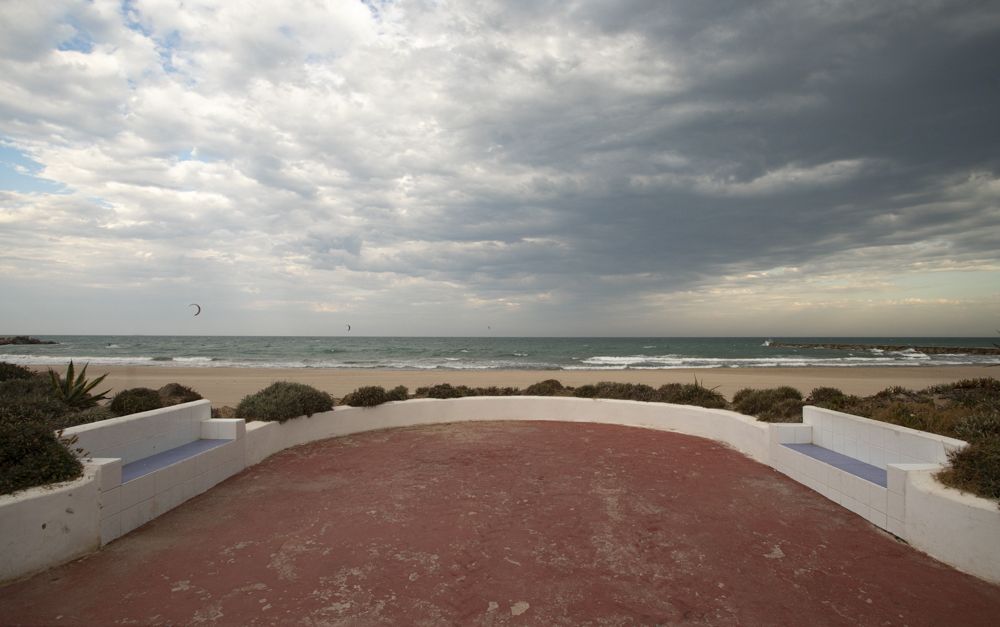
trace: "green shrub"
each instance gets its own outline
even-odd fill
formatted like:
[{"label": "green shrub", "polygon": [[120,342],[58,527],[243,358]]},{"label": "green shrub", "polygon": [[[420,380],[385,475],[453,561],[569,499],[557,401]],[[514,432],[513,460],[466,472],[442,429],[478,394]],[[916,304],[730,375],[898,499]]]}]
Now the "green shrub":
[{"label": "green shrub", "polygon": [[573,396],[581,398],[596,398],[599,392],[599,390],[597,386],[593,384],[585,384],[578,387],[573,391]]},{"label": "green shrub", "polygon": [[955,436],[968,442],[972,442],[987,439],[1000,439],[1000,413],[992,414],[980,414],[968,416],[962,419],[955,425],[954,432]]},{"label": "green shrub", "polygon": [[68,413],[53,419],[49,421],[48,426],[54,430],[58,430],[74,426],[115,418],[116,414],[107,407],[99,406],[93,407]]},{"label": "green shrub", "polygon": [[341,401],[342,404],[354,407],[372,407],[391,401],[390,396],[382,386],[363,386],[346,395]]},{"label": "green shrub", "polygon": [[96,406],[98,401],[107,399],[106,394],[109,390],[96,394],[91,394],[91,390],[102,382],[107,373],[90,382],[86,377],[87,364],[76,376],[72,359],[69,364],[64,378],[60,378],[57,373],[50,369],[48,373],[54,395],[60,400],[70,407],[80,409]]},{"label": "green shrub", "polygon": [[978,378],[961,380],[953,383],[934,386],[925,389],[923,394],[931,394],[966,407],[975,408],[987,408],[1000,409],[1000,380],[993,378]]},{"label": "green shrub", "polygon": [[949,454],[950,465],[937,475],[939,480],[946,485],[987,498],[1000,499],[1000,439],[992,438],[971,442],[967,447]]},{"label": "green shrub", "polygon": [[754,416],[764,422],[801,422],[801,410],[803,406],[802,394],[796,389],[788,386],[761,390],[746,388],[740,390],[734,395],[732,405],[735,410],[746,415]]},{"label": "green shrub", "polygon": [[26,367],[6,362],[0,362],[0,382],[22,379],[29,379],[35,376],[34,372]]},{"label": "green shrub", "polygon": [[729,405],[724,397],[713,389],[707,388],[696,382],[692,384],[673,383],[662,385],[657,391],[660,402],[687,405],[701,406],[707,408],[725,408]]},{"label": "green shrub", "polygon": [[421,387],[416,390],[416,396],[441,399],[456,398],[478,395],[476,391],[464,385],[454,386],[444,383],[428,387]]},{"label": "green shrub", "polygon": [[121,391],[114,396],[109,406],[112,412],[118,416],[123,416],[161,408],[163,404],[159,393],[155,390],[143,387],[125,389]]},{"label": "green shrub", "polygon": [[388,391],[389,401],[403,401],[408,400],[409,396],[409,391],[407,387],[402,385],[399,385]]},{"label": "green shrub", "polygon": [[511,396],[520,395],[521,391],[515,387],[505,387],[492,386],[484,388],[475,388],[476,396]]},{"label": "green shrub", "polygon": [[524,391],[524,395],[535,396],[555,396],[562,395],[565,389],[561,382],[555,379],[548,379],[528,386]]},{"label": "green shrub", "polygon": [[737,410],[750,415],[763,411],[772,403],[788,399],[802,401],[802,395],[798,390],[789,386],[782,386],[777,388],[763,389],[757,389],[745,388],[738,391],[733,398],[733,405]]},{"label": "green shrub", "polygon": [[310,416],[314,413],[328,411],[333,408],[333,400],[328,394],[305,384],[289,382],[276,382],[261,391],[243,398],[236,409],[236,418],[283,422],[302,415]]},{"label": "green shrub", "polygon": [[160,388],[157,392],[160,399],[162,407],[166,407],[184,403],[202,400],[202,396],[191,388],[182,385],[178,383],[169,383]]},{"label": "green shrub", "polygon": [[13,420],[0,418],[0,494],[8,494],[31,487],[74,479],[82,475],[82,465],[58,438],[56,434],[43,423],[27,420]]},{"label": "green shrub", "polygon": [[960,421],[968,416],[968,409],[960,406],[944,407],[938,407],[932,401],[917,402],[895,401],[885,405],[873,407],[869,413],[869,418],[927,432],[950,436],[955,435],[955,428]]},{"label": "green shrub", "polygon": [[659,400],[659,396],[656,390],[650,386],[643,384],[604,382],[599,382],[596,386],[596,398],[600,398],[654,402]]}]

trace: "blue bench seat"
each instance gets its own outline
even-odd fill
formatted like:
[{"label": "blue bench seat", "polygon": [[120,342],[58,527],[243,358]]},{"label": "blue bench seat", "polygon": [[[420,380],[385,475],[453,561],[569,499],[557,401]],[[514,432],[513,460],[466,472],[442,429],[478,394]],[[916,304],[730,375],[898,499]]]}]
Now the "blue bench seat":
[{"label": "blue bench seat", "polygon": [[887,471],[883,469],[848,456],[813,444],[793,443],[787,443],[782,445],[798,452],[823,462],[882,487],[887,487]]}]

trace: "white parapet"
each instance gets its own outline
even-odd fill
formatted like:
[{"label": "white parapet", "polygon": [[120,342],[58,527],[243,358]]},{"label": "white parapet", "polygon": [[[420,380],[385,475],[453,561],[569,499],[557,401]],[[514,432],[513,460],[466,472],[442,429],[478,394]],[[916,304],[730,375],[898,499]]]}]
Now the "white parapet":
[{"label": "white parapet", "polygon": [[467,421],[542,420],[605,423],[674,431],[721,441],[758,461],[768,463],[768,425],[731,411],[680,405],[605,399],[586,399],[555,397],[512,396],[508,397],[470,397],[454,399],[418,399],[388,403],[371,408],[342,407],[332,411],[278,423],[250,423],[247,428],[247,464],[255,463],[285,448],[321,439],[374,430],[419,425]]},{"label": "white parapet", "polygon": [[0,581],[16,578],[57,565],[96,550],[100,545],[98,486],[100,472],[94,467],[85,465],[83,477],[73,481],[28,489],[9,495],[0,496]]}]

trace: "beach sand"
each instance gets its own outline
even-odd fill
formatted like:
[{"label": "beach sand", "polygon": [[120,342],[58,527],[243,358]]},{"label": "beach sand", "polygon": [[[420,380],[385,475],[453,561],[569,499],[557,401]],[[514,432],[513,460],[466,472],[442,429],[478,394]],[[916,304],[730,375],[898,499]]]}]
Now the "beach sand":
[{"label": "beach sand", "polygon": [[107,366],[93,365],[87,370],[90,376],[108,375],[100,389],[110,387],[112,392],[135,387],[158,388],[173,381],[191,387],[217,406],[234,406],[246,395],[257,391],[276,381],[292,381],[304,383],[326,391],[338,399],[360,386],[379,385],[389,388],[399,385],[407,386],[411,393],[418,387],[442,383],[476,387],[499,386],[523,387],[553,377],[569,387],[604,381],[643,383],[656,387],[666,383],[691,383],[696,379],[707,387],[716,389],[730,399],[737,390],[744,388],[765,388],[789,385],[807,395],[814,387],[831,386],[850,394],[869,395],[891,386],[921,389],[931,385],[972,378],[1000,376],[1000,368],[981,366],[921,367],[783,368],[751,368],[595,371],[591,370],[559,371],[501,370],[476,371],[345,369],[198,368],[159,366]]}]

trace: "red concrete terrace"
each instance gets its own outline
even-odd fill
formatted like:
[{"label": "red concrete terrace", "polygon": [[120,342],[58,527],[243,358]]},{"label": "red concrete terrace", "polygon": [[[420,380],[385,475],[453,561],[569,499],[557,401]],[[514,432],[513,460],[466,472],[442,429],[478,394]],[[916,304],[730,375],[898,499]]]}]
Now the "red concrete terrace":
[{"label": "red concrete terrace", "polygon": [[1000,613],[1000,589],[928,558],[801,485],[713,441],[667,432],[586,423],[458,423],[375,432],[312,443],[277,454],[86,558],[0,588],[0,623],[9,624],[421,624],[656,624],[994,624]]}]

